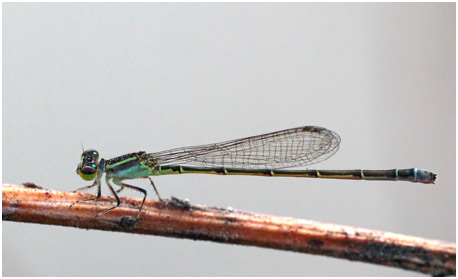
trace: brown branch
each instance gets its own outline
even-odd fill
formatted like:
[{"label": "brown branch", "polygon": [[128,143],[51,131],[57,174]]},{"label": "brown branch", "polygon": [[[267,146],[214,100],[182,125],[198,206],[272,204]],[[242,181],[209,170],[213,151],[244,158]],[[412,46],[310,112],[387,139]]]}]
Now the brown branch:
[{"label": "brown branch", "polygon": [[271,248],[329,256],[396,267],[434,275],[456,275],[456,244],[378,231],[290,218],[265,215],[191,204],[175,198],[165,201],[146,201],[138,223],[135,218],[141,199],[123,198],[120,207],[96,218],[95,214],[114,205],[114,200],[102,195],[101,201],[81,202],[69,207],[78,200],[94,196],[87,194],[80,194],[47,190],[30,183],[23,186],[3,184],[2,191],[2,206],[3,220],[66,226],[82,228],[177,237]]}]

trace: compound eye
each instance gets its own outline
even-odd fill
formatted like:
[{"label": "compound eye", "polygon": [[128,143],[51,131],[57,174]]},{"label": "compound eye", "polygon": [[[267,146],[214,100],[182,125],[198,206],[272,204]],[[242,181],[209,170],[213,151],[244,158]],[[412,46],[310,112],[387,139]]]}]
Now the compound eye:
[{"label": "compound eye", "polygon": [[91,175],[96,173],[95,165],[91,166],[86,166],[82,167],[80,171],[81,171],[82,174],[87,175]]},{"label": "compound eye", "polygon": [[93,180],[95,179],[97,170],[96,169],[94,164],[93,166],[95,167],[89,166],[84,166],[80,168],[77,169],[77,173],[79,174],[82,179],[89,181],[89,180]]}]

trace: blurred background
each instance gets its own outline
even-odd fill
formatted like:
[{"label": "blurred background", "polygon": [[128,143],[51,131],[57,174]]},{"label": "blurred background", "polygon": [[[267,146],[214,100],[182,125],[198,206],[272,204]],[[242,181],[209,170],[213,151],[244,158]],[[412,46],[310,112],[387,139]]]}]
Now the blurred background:
[{"label": "blurred background", "polygon": [[[33,182],[46,188],[67,191],[89,185],[75,174],[83,142],[85,149],[94,148],[106,159],[136,151],[154,152],[177,147],[217,142],[305,125],[323,126],[338,133],[343,138],[339,152],[328,160],[311,167],[325,169],[351,169],[422,168],[438,173],[435,186],[411,183],[199,175],[178,175],[153,178],[162,197],[188,198],[192,203],[222,207],[230,206],[239,210],[355,226],[451,242],[456,242],[456,186],[455,3],[293,3],[285,4],[267,3],[166,3],[3,3],[3,92],[2,183]],[[10,222],[2,222],[3,276],[413,276],[417,273],[363,263],[305,254],[208,242]],[[152,200],[155,196],[147,180],[135,180],[131,184],[146,187]],[[123,196],[139,196],[135,192],[124,190]]]}]

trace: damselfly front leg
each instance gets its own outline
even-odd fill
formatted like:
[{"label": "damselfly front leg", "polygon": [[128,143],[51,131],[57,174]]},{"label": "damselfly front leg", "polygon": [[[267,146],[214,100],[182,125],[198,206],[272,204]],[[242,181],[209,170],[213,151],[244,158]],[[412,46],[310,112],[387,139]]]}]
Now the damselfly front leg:
[{"label": "damselfly front leg", "polygon": [[82,191],[93,188],[95,186],[97,186],[97,196],[94,198],[90,198],[81,200],[77,200],[77,201],[70,205],[70,208],[77,203],[81,202],[90,201],[96,200],[101,198],[101,182],[99,177],[97,177],[92,185],[87,186],[76,189],[73,193],[79,193]]}]

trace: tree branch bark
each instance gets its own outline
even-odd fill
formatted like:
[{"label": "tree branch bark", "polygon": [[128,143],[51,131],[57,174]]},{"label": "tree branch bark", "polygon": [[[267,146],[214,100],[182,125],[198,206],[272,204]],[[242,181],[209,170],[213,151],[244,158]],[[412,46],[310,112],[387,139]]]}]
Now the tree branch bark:
[{"label": "tree branch bark", "polygon": [[395,267],[433,275],[456,275],[456,244],[385,232],[284,217],[280,217],[198,205],[193,205],[188,202],[174,198],[170,200],[158,201],[146,200],[139,220],[135,219],[141,199],[121,198],[121,206],[105,214],[95,217],[97,213],[114,205],[114,200],[105,196],[100,200],[87,202],[80,202],[70,207],[74,202],[94,196],[87,194],[61,192],[43,189],[33,184],[29,183],[22,186],[3,184],[2,191],[2,210],[3,220],[21,222],[67,226],[80,228],[166,236],[262,247],[322,255]]}]

